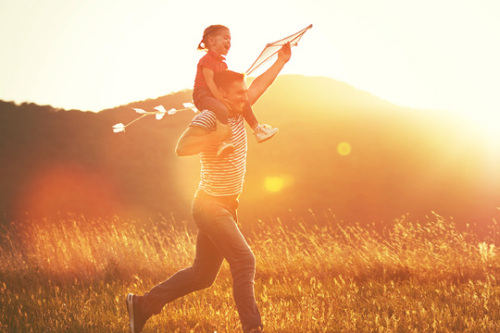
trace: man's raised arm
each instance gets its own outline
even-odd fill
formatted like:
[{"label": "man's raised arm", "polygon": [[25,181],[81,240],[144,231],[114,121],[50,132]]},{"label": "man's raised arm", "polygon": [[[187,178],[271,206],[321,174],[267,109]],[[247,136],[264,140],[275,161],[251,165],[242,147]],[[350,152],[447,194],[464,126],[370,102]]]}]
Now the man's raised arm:
[{"label": "man's raised arm", "polygon": [[253,105],[268,88],[274,81],[284,66],[289,60],[291,57],[291,47],[289,42],[282,47],[278,53],[278,58],[274,64],[267,70],[261,75],[254,79],[249,88],[247,94],[250,105]]}]

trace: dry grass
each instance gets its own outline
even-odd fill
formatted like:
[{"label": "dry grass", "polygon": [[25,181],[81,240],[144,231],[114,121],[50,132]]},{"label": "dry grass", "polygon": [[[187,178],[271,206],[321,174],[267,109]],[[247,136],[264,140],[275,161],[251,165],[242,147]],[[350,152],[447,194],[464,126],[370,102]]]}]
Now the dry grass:
[{"label": "dry grass", "polygon": [[[480,239],[471,232],[457,230],[453,224],[436,215],[420,223],[404,217],[379,233],[368,227],[350,226],[335,222],[331,216],[312,217],[321,223],[313,224],[300,219],[283,222],[278,219],[260,223],[250,241],[257,258],[256,295],[268,332],[500,332],[500,289],[496,281],[500,276],[500,262],[495,244],[499,233],[494,227],[487,236]],[[195,234],[182,224],[167,219],[145,223],[120,219],[106,220],[85,220],[81,216],[54,221],[23,222],[2,231],[0,241],[0,332],[123,332],[127,330],[128,319],[124,305],[124,297],[127,292],[143,293],[176,271],[189,265],[194,255]],[[224,266],[215,285],[208,289],[191,294],[166,306],[163,312],[148,322],[145,332],[239,332],[239,322],[232,299],[231,278],[228,268]]]}]

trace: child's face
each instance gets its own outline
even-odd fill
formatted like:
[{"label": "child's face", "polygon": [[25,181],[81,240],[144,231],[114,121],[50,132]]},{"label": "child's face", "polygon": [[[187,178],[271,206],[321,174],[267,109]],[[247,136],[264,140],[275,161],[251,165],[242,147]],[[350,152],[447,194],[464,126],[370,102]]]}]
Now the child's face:
[{"label": "child's face", "polygon": [[224,29],[219,31],[211,37],[210,36],[209,42],[210,46],[209,49],[219,54],[226,55],[227,55],[228,52],[231,46],[231,35],[229,30],[228,29]]}]

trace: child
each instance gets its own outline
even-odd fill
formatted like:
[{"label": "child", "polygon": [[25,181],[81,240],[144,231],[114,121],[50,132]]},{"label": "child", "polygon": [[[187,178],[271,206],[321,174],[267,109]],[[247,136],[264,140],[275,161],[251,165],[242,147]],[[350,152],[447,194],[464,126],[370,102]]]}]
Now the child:
[{"label": "child", "polygon": [[[225,58],[231,46],[231,39],[230,30],[226,27],[222,25],[212,25],[205,29],[202,40],[198,46],[198,50],[204,50],[208,53],[201,58],[198,64],[193,93],[194,104],[198,110],[208,110],[214,112],[218,120],[223,124],[228,124],[228,110],[213,80],[214,73],[228,69]],[[262,142],[271,138],[278,132],[278,128],[274,128],[264,124],[260,125],[255,116],[248,102],[243,111],[245,119],[252,129],[258,142]],[[234,146],[229,142],[222,142],[217,151],[217,156],[223,156],[234,150]]]}]

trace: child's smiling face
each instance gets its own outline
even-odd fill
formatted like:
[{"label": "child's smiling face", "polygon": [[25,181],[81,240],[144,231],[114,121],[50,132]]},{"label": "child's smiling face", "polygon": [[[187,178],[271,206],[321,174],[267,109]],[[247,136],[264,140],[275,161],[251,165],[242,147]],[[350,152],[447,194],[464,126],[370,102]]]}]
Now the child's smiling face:
[{"label": "child's smiling face", "polygon": [[210,47],[209,49],[219,54],[226,55],[227,55],[228,52],[231,46],[231,35],[229,30],[227,29],[222,29],[215,34],[209,39]]}]

